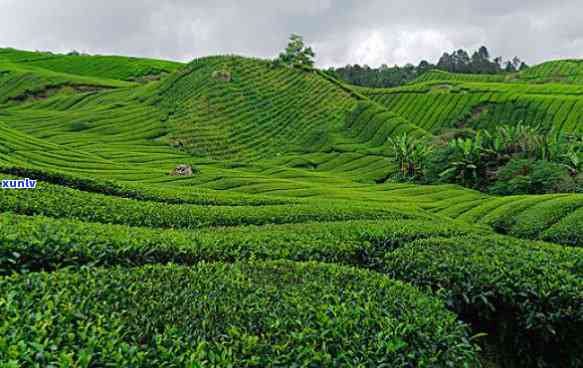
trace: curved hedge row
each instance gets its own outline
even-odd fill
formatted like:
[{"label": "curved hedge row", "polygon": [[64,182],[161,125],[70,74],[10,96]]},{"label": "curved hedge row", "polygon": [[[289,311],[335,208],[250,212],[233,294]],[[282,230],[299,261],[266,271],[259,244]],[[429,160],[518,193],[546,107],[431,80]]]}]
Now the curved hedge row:
[{"label": "curved hedge row", "polygon": [[69,188],[38,182],[36,190],[6,190],[0,197],[0,212],[13,212],[26,215],[38,215],[59,218],[70,218],[84,221],[161,228],[196,228],[213,226],[260,225],[272,223],[278,224],[317,221],[332,221],[370,219],[430,218],[435,216],[422,212],[414,206],[396,205],[389,208],[342,203],[318,202],[307,204],[299,204],[264,206],[216,206],[182,205],[143,201],[114,197],[101,194],[84,192]]},{"label": "curved hedge row", "polygon": [[498,232],[520,238],[545,240],[557,243],[575,246],[583,246],[581,223],[583,219],[583,194],[554,194],[551,195],[511,196],[505,197],[496,197],[483,200],[472,208],[462,213],[454,213],[446,211],[439,212],[440,215],[447,215],[458,220],[469,223],[476,223],[490,226]]},{"label": "curved hedge row", "polygon": [[583,247],[583,208],[579,208],[559,221],[559,222],[547,229],[543,232],[541,238],[546,241],[557,242]]},{"label": "curved hedge row", "polygon": [[192,268],[159,266],[136,269],[86,269],[78,272],[62,271],[50,274],[40,273],[0,280],[0,292],[7,296],[0,305],[0,359],[12,366],[27,365],[182,367],[199,365],[249,367],[290,366],[433,367],[437,366],[464,367],[476,362],[475,350],[469,341],[468,331],[438,300],[428,297],[411,287],[375,274],[342,267],[309,263],[276,262],[240,264],[200,264]]},{"label": "curved hedge row", "polygon": [[255,226],[215,229],[208,231],[161,230],[114,225],[85,223],[77,221],[15,215],[11,214],[0,214],[0,275],[15,272],[38,271],[51,271],[62,267],[99,266],[136,266],[154,263],[173,263],[189,265],[202,261],[221,261],[230,262],[247,259],[270,260],[285,259],[297,261],[317,261],[365,266],[372,264],[377,257],[390,249],[394,249],[413,240],[439,236],[447,237],[473,234],[478,231],[472,227],[453,222],[440,223],[410,220],[386,221],[358,221]]},{"label": "curved hedge row", "polygon": [[558,83],[566,83],[583,84],[583,62],[580,60],[559,60],[555,61],[550,61],[532,67],[518,74],[519,79],[525,81],[535,83],[547,83],[551,82]]},{"label": "curved hedge row", "polygon": [[418,127],[410,123],[398,115],[383,108],[379,104],[366,101],[359,103],[347,117],[344,128],[350,136],[362,143],[368,143],[374,147],[384,145],[390,137],[405,133],[415,136],[427,136],[429,133]]},{"label": "curved hedge row", "polygon": [[436,70],[431,70],[424,73],[409,84],[412,84],[439,81],[449,81],[472,82],[484,82],[499,83],[504,82],[512,78],[512,75],[498,74],[477,74],[455,73],[434,69]]},{"label": "curved hedge row", "polygon": [[185,190],[153,187],[123,184],[112,180],[100,179],[84,176],[70,174],[52,170],[32,168],[22,166],[4,165],[0,163],[0,173],[41,181],[82,191],[147,201],[176,204],[219,205],[227,205],[231,206],[242,205],[269,205],[293,203],[293,199],[280,199],[268,198],[237,193],[221,192],[197,188],[196,191],[189,188]]}]

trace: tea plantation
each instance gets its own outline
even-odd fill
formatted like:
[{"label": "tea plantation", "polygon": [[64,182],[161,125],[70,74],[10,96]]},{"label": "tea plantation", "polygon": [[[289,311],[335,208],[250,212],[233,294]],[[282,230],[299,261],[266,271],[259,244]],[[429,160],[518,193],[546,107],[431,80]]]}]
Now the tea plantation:
[{"label": "tea plantation", "polygon": [[[443,128],[494,128],[501,124],[547,127],[573,135],[583,131],[583,89],[579,61],[548,62],[512,76],[478,76],[430,72],[412,84],[392,89],[366,89],[345,85],[322,72],[304,68],[276,67],[269,61],[233,56],[211,56],[184,64],[155,60],[105,56],[65,55],[0,49],[0,180],[37,179],[35,190],[0,189],[0,367],[583,367],[583,193],[496,195],[454,184],[423,184],[395,180],[400,168],[392,141],[404,134],[419,139],[436,140]],[[187,165],[193,175],[173,175],[179,165]]]}]

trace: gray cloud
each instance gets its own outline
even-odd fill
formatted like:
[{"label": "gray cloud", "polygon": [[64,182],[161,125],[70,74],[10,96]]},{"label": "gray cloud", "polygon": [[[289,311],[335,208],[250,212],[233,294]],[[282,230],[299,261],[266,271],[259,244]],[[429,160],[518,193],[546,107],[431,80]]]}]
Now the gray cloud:
[{"label": "gray cloud", "polygon": [[103,0],[99,1],[77,0],[0,0],[0,46],[65,52],[74,49],[91,53],[134,55],[185,61],[210,54],[239,54],[273,58],[284,46],[290,33],[300,33],[317,50],[319,66],[357,63],[370,65],[416,63],[423,59],[435,61],[442,52],[458,48],[474,49],[485,43],[494,54],[508,58],[517,55],[531,63],[560,58],[583,58],[583,14],[580,10],[580,0],[557,0],[553,2],[538,0],[456,0],[443,1],[415,0],[302,0],[286,1],[264,0],[229,1],[223,0]]}]

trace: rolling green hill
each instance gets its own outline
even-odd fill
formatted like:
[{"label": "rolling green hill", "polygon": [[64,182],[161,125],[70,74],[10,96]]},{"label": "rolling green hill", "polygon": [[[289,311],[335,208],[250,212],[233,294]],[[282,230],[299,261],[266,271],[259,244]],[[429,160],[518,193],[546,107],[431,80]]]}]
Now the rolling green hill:
[{"label": "rolling green hill", "polygon": [[[120,57],[70,56],[0,49],[0,180],[38,179],[36,190],[0,190],[0,337],[0,361],[12,366],[242,366],[307,366],[546,367],[581,366],[583,311],[583,194],[493,196],[456,185],[420,185],[390,181],[399,169],[389,139],[405,134],[429,140],[443,128],[459,126],[493,127],[499,124],[540,124],[572,132],[583,129],[583,87],[568,83],[530,84],[504,78],[429,74],[419,83],[388,90],[361,89],[345,85],[321,72],[302,68],[274,67],[269,61],[233,56],[210,56],[186,64]],[[181,163],[195,167],[193,176],[169,175]],[[529,69],[535,76],[550,67]]]},{"label": "rolling green hill", "polygon": [[[157,104],[168,114],[166,123],[170,131],[167,142],[185,148],[196,155],[220,159],[257,159],[292,151],[315,151],[330,143],[332,131],[341,129],[346,111],[355,107],[356,101],[351,95],[316,74],[294,69],[273,69],[269,62],[235,57],[212,57],[194,61],[182,71],[164,82],[159,88]],[[216,75],[221,72],[225,72],[230,80],[226,82]]]}]

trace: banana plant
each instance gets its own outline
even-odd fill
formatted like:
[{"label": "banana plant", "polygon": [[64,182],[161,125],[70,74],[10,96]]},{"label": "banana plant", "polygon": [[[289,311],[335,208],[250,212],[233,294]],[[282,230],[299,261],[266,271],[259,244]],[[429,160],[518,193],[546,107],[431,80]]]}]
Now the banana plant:
[{"label": "banana plant", "polygon": [[561,156],[563,160],[563,164],[569,171],[572,177],[576,177],[579,173],[583,172],[583,154],[575,150],[574,146],[571,146],[568,152]]},{"label": "banana plant", "polygon": [[392,146],[396,162],[399,164],[400,172],[401,176],[405,178],[417,178],[423,175],[423,163],[428,155],[431,153],[431,147],[422,143],[422,142],[406,133],[402,134],[403,135],[387,139]]},{"label": "banana plant", "polygon": [[479,131],[474,138],[458,138],[449,142],[448,147],[451,151],[453,155],[453,161],[449,162],[449,167],[440,174],[440,177],[449,177],[453,176],[465,186],[476,187],[480,180],[479,173],[482,168],[482,152],[483,150],[481,134]]}]

